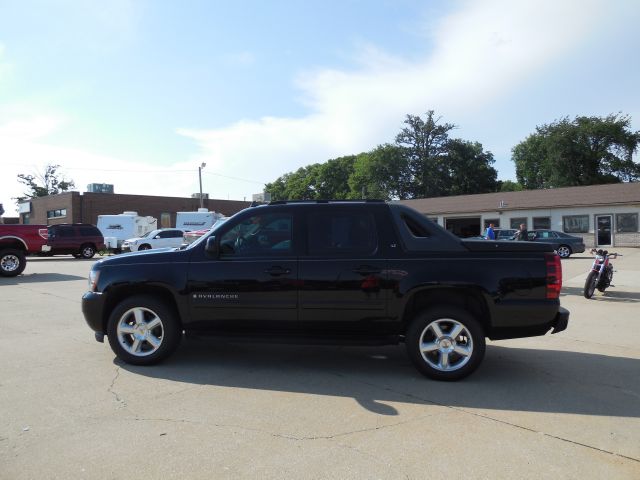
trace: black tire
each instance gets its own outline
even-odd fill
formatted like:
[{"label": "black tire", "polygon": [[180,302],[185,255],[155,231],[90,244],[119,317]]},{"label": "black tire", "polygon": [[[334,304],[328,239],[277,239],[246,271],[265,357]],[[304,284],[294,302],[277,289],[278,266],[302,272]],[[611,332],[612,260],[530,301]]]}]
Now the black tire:
[{"label": "black tire", "polygon": [[612,279],[613,275],[613,271],[611,265],[609,265],[601,278],[600,282],[597,286],[598,291],[604,293],[606,289],[610,286]]},{"label": "black tire", "polygon": [[0,275],[6,277],[13,277],[21,274],[24,270],[26,266],[26,258],[23,251],[15,249],[5,249],[0,251]]},{"label": "black tire", "polygon": [[590,299],[593,295],[596,288],[597,278],[597,272],[591,271],[588,275],[585,283],[583,293],[585,298]]},{"label": "black tire", "polygon": [[96,248],[94,245],[90,244],[85,244],[81,246],[79,253],[80,257],[84,259],[91,259],[96,253]]},{"label": "black tire", "polygon": [[138,249],[139,251],[148,250],[152,248],[151,246],[147,244],[142,244]]},{"label": "black tire", "polygon": [[558,254],[561,258],[569,258],[572,253],[572,249],[567,245],[560,245],[556,250]]},{"label": "black tire", "polygon": [[[181,341],[182,331],[179,319],[175,310],[155,296],[147,295],[138,295],[127,298],[118,304],[109,317],[107,328],[107,333],[110,346],[117,357],[127,363],[135,365],[153,365],[165,359],[175,351]],[[159,325],[147,329],[144,325],[151,327],[156,320],[160,321]],[[142,325],[137,323],[137,315],[143,318]],[[132,332],[123,331],[123,329],[132,330]],[[138,342],[136,347],[136,338]]]},{"label": "black tire", "polygon": [[[459,380],[471,374],[480,364],[484,356],[486,347],[484,330],[480,323],[467,311],[455,306],[440,306],[418,314],[408,327],[405,340],[408,354],[415,367],[424,375],[435,380],[452,381]],[[452,338],[446,334],[453,333],[455,326],[461,327],[460,333]],[[432,325],[436,324],[442,335],[439,342]],[[439,346],[431,350],[423,350],[422,345]],[[461,355],[458,351],[467,351],[469,355]],[[442,365],[446,354],[446,367]]]}]

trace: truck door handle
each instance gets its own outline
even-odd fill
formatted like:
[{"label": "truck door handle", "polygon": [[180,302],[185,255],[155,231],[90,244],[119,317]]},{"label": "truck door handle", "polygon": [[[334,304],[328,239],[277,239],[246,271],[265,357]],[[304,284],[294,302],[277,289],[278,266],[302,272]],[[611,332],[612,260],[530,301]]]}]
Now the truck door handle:
[{"label": "truck door handle", "polygon": [[355,273],[362,275],[366,275],[379,274],[381,271],[381,269],[372,266],[364,265],[363,265],[351,270]]},{"label": "truck door handle", "polygon": [[272,276],[277,276],[289,274],[291,273],[291,269],[280,267],[282,266],[274,266],[264,270],[264,273],[266,273]]}]

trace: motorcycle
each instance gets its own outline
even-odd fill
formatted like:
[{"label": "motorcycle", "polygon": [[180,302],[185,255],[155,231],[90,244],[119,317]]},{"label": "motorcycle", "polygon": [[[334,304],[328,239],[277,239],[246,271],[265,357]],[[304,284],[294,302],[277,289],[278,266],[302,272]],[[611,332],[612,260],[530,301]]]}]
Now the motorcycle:
[{"label": "motorcycle", "polygon": [[610,253],[606,250],[598,249],[592,249],[591,254],[595,253],[595,257],[584,286],[584,297],[588,299],[592,297],[596,287],[600,292],[604,292],[611,284],[613,276],[613,264],[610,263],[610,259],[615,259],[622,254]]}]

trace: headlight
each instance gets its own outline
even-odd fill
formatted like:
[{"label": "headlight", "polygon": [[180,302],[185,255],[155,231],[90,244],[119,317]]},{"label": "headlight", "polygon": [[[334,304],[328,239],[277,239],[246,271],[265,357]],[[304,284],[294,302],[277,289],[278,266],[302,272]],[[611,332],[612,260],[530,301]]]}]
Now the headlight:
[{"label": "headlight", "polygon": [[100,273],[100,272],[101,271],[92,269],[90,272],[88,281],[89,283],[89,291],[94,292],[98,291],[97,290],[97,286]]}]

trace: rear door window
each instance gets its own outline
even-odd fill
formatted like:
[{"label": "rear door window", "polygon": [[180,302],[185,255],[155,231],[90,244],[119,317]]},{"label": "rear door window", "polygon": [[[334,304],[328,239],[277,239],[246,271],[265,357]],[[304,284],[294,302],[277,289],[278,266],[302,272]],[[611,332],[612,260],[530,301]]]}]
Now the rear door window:
[{"label": "rear door window", "polygon": [[80,235],[86,237],[96,236],[100,236],[101,234],[97,228],[96,227],[88,226],[84,226],[79,228]]},{"label": "rear door window", "polygon": [[307,239],[308,253],[314,255],[341,254],[339,253],[351,254],[370,255],[376,252],[378,244],[377,233],[373,215],[367,212],[355,211],[335,211],[331,212],[313,212],[308,218]]}]

